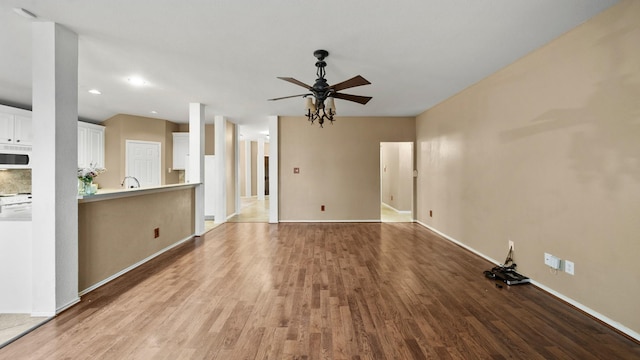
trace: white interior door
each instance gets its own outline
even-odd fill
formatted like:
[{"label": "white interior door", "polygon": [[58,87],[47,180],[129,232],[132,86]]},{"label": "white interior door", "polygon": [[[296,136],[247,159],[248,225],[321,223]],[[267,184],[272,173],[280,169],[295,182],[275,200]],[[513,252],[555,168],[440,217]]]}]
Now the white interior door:
[{"label": "white interior door", "polygon": [[[161,161],[160,155],[161,143],[135,140],[126,140],[126,176],[131,176],[136,178],[139,182],[141,187],[161,186],[161,169],[160,165]],[[131,179],[126,179],[124,186],[129,187],[136,183]]]}]

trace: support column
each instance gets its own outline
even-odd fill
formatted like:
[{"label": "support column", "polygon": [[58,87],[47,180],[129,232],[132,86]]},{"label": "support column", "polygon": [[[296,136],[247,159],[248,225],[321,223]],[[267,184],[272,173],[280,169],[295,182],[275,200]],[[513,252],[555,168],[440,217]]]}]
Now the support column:
[{"label": "support column", "polygon": [[215,213],[215,223],[222,223],[226,222],[227,213],[226,209],[227,199],[226,188],[227,184],[226,173],[226,119],[222,116],[215,116],[215,157],[217,177],[217,181]]},{"label": "support column", "polygon": [[77,157],[78,85],[78,35],[53,22],[33,22],[32,27],[32,47],[33,159],[32,182],[33,204],[32,222],[33,230],[32,253],[32,316],[52,316],[79,301],[78,292],[78,207],[77,198],[78,184],[77,175],[78,161]]},{"label": "support column", "polygon": [[257,180],[257,200],[265,200],[265,179],[264,156],[265,158],[264,149],[264,138],[260,138],[258,141],[257,155],[256,159],[257,163],[256,165],[257,171],[256,182]]},{"label": "support column", "polygon": [[278,129],[278,116],[269,116],[269,133],[270,137],[269,156],[269,179],[270,183],[269,196],[269,223],[279,223],[279,213],[278,209],[279,205],[279,178],[278,180],[279,167],[278,150],[279,152],[278,140],[279,136]]},{"label": "support column", "polygon": [[234,197],[235,199],[235,214],[239,214],[241,206],[240,194],[241,192],[240,188],[239,163],[239,158],[240,154],[239,149],[240,144],[239,143],[239,127],[235,124],[234,137],[234,162],[235,188],[236,189]]},{"label": "support column", "polygon": [[195,225],[194,234],[199,236],[205,233],[204,191],[204,105],[200,103],[189,103],[189,178],[186,182],[198,184],[195,188]]}]

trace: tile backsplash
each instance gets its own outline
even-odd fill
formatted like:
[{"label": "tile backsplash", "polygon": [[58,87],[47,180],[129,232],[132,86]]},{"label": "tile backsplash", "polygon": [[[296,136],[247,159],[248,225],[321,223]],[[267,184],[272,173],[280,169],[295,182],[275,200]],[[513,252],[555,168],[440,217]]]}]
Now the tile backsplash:
[{"label": "tile backsplash", "polygon": [[0,194],[31,193],[31,183],[32,173],[31,169],[11,169],[7,170],[0,170]]}]

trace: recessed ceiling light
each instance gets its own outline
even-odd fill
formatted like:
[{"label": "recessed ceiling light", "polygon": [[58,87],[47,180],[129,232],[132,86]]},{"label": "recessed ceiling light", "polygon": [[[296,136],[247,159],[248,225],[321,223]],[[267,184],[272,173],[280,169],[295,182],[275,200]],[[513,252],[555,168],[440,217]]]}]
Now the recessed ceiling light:
[{"label": "recessed ceiling light", "polygon": [[14,12],[21,16],[26,18],[29,19],[36,19],[37,17],[35,14],[25,9],[21,8],[13,8]]},{"label": "recessed ceiling light", "polygon": [[96,95],[101,95],[101,92],[99,90],[95,89],[92,89],[88,91],[90,93]]},{"label": "recessed ceiling light", "polygon": [[129,77],[127,80],[129,83],[135,86],[141,86],[146,85],[147,81],[139,77]]},{"label": "recessed ceiling light", "polygon": [[158,112],[154,110],[152,110],[151,113],[153,114],[157,114]]}]

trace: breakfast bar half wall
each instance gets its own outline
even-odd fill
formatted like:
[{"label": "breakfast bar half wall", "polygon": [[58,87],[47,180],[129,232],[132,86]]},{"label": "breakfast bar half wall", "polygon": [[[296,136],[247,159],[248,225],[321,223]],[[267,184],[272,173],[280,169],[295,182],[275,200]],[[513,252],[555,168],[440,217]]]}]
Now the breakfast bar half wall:
[{"label": "breakfast bar half wall", "polygon": [[95,195],[81,197],[78,201],[78,237],[79,295],[84,294],[98,287],[177,245],[192,238],[194,234],[195,214],[194,210],[195,194],[195,184],[181,184],[149,188],[120,190],[116,191],[102,190]]}]

